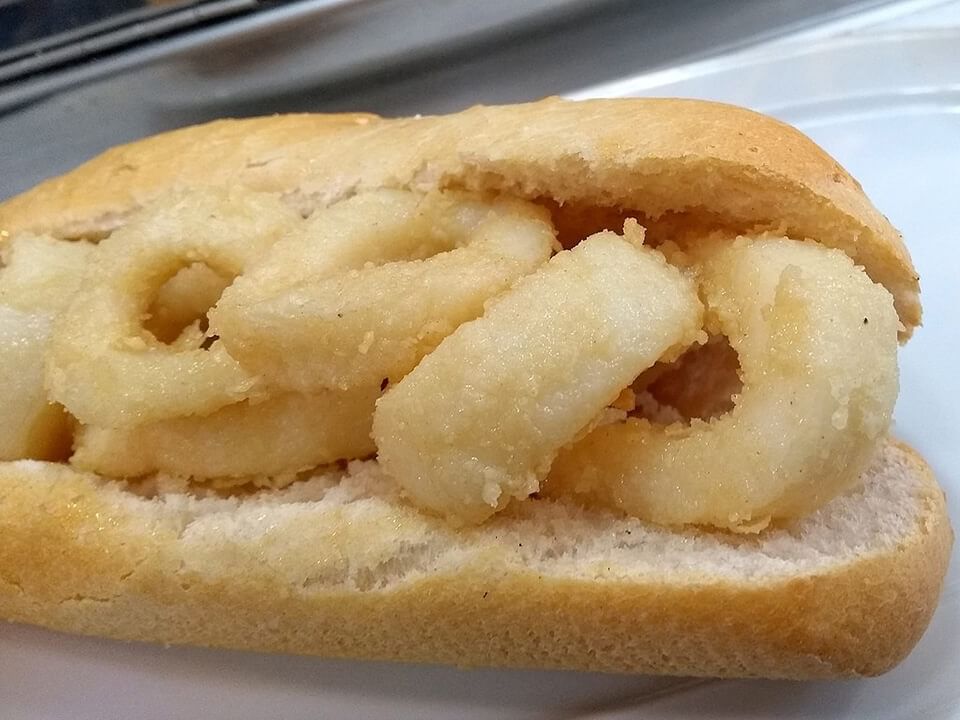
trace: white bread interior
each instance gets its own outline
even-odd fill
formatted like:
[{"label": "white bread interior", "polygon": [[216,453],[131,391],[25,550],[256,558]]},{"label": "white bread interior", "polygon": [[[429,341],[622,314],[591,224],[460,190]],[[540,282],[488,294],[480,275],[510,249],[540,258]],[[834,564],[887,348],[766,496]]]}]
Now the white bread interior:
[{"label": "white bread interior", "polygon": [[237,497],[199,497],[168,481],[133,490],[62,465],[23,461],[0,464],[0,617],[69,631],[127,639],[374,659],[692,675],[804,678],[878,674],[900,661],[923,633],[936,604],[952,541],[943,495],[923,461],[907,447],[890,442],[881,448],[861,487],[801,521],[754,536],[663,527],[565,502],[532,499],[477,529],[455,530],[407,505],[374,461],[358,462],[285,488]]}]

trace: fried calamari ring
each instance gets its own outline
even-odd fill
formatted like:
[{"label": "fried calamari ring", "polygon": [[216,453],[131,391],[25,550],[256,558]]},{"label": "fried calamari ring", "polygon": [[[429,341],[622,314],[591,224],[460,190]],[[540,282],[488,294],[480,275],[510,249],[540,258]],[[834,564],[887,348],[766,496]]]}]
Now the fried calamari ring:
[{"label": "fried calamari ring", "polygon": [[22,235],[11,240],[2,247],[3,267],[0,271],[0,386],[2,393],[0,404],[0,460],[33,459],[59,459],[66,455],[70,444],[70,419],[59,404],[49,402],[44,385],[44,362],[55,318],[79,286],[86,266],[96,247],[86,242],[68,242],[42,236]]},{"label": "fried calamari ring", "polygon": [[547,212],[536,206],[519,200],[483,200],[478,196],[452,192],[423,195],[401,191],[380,191],[359,196],[316,212],[307,229],[278,243],[267,259],[227,290],[210,316],[211,326],[231,354],[245,367],[275,386],[309,393],[325,388],[343,389],[399,380],[457,326],[482,314],[484,302],[548,260],[556,240]]},{"label": "fried calamari ring", "polygon": [[[270,298],[303,282],[369,266],[398,261],[424,259],[452,248],[451,239],[458,223],[468,222],[472,212],[482,208],[475,204],[466,206],[456,202],[457,197],[471,198],[475,196],[450,193],[425,195],[403,190],[381,189],[365,192],[316,211],[296,230],[272,247],[269,260],[250,269],[235,281],[231,294],[247,302]],[[463,220],[458,222],[458,213],[462,213]],[[441,207],[449,213],[440,212]]]},{"label": "fried calamari ring", "polygon": [[370,456],[375,450],[370,434],[374,405],[381,392],[379,386],[342,392],[329,391],[309,396],[285,393],[256,404],[246,401],[222,408],[210,415],[168,419],[130,428],[83,427],[79,430],[71,463],[79,468],[112,477],[138,477],[160,472],[166,474],[200,479],[290,474],[339,460]]},{"label": "fried calamari ring", "polygon": [[60,405],[49,402],[43,383],[43,365],[52,325],[52,317],[42,313],[28,313],[0,304],[0,385],[3,389],[3,398],[0,402],[0,461],[23,459],[58,459],[69,446],[69,419]]},{"label": "fried calamari ring", "polygon": [[764,238],[715,244],[700,254],[701,294],[705,299],[713,331],[725,334],[740,357],[743,390],[731,412],[713,420],[663,426],[639,418],[598,428],[558,457],[544,490],[549,493],[578,492],[639,517],[663,523],[699,523],[746,531],[761,529],[771,518],[796,517],[815,509],[856,481],[879,437],[887,431],[897,391],[897,335],[899,324],[889,292],[873,282],[843,252],[793,240]]},{"label": "fried calamari ring", "polygon": [[184,267],[202,261],[215,271],[230,278],[242,272],[283,234],[302,222],[298,214],[272,196],[234,189],[207,190],[169,199],[143,212],[100,244],[96,263],[91,267],[84,284],[56,326],[47,367],[47,384],[51,395],[85,424],[109,427],[130,426],[182,415],[206,414],[249,397],[256,381],[218,343],[208,350],[175,348],[162,344],[143,328],[142,320],[160,286]]},{"label": "fried calamari ring", "polygon": [[84,273],[96,252],[96,245],[83,241],[65,241],[46,236],[24,234],[13,238],[0,247],[0,256],[3,266],[0,270],[0,305],[16,308],[24,312],[53,314],[61,312],[68,306],[73,295],[80,287]]},{"label": "fried calamari ring", "polygon": [[161,286],[144,320],[144,328],[163,343],[174,344],[187,328],[197,325],[213,305],[217,302],[223,291],[230,283],[230,279],[216,272],[203,263],[197,262],[183,268]]},{"label": "fried calamari ring", "polygon": [[489,305],[482,317],[459,327],[379,401],[374,418],[374,434],[381,464],[418,505],[457,521],[480,522],[505,506],[513,498],[524,498],[537,489],[558,451],[586,428],[640,372],[673,349],[685,347],[701,334],[701,308],[693,283],[655,251],[637,246],[612,233],[600,233],[565,251]]}]

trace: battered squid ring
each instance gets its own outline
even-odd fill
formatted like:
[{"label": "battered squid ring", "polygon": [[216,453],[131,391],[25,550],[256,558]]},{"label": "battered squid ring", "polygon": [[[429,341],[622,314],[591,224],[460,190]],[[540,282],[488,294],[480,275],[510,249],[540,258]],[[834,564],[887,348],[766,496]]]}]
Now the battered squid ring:
[{"label": "battered squid ring", "polygon": [[324,392],[309,396],[292,393],[284,393],[256,404],[246,401],[222,408],[210,415],[173,418],[130,428],[83,427],[79,429],[71,463],[77,467],[111,477],[139,477],[159,472],[170,475],[202,479],[235,477],[288,475],[339,460],[367,457],[376,451],[370,436],[374,405],[381,392],[379,386],[342,392]]},{"label": "battered squid ring", "polygon": [[556,234],[545,210],[528,202],[506,199],[486,200],[479,196],[455,192],[420,194],[406,191],[384,190],[364,194],[315,212],[304,229],[278,243],[264,261],[226,290],[210,317],[211,325],[233,357],[251,372],[262,375],[271,386],[310,393],[323,389],[344,389],[398,381],[456,327],[482,314],[484,303],[548,260],[554,247]]},{"label": "battered squid ring", "polygon": [[[600,233],[561,253],[490,305],[482,317],[459,327],[379,401],[374,417],[374,434],[382,466],[417,504],[456,522],[481,522],[515,498],[522,499],[536,491],[558,451],[585,430],[640,372],[674,349],[685,347],[701,334],[701,307],[693,282],[656,252],[637,246],[612,233]],[[636,227],[628,237],[641,241],[641,231]]]},{"label": "battered squid ring", "polygon": [[706,299],[711,330],[725,334],[740,357],[743,390],[731,412],[713,420],[663,426],[639,418],[599,427],[559,456],[544,487],[547,494],[577,492],[638,517],[668,524],[698,523],[745,531],[758,531],[773,518],[797,517],[815,509],[854,483],[866,464],[878,438],[887,431],[897,391],[896,347],[899,324],[890,293],[867,277],[846,254],[808,242],[766,238],[715,244],[699,253],[701,295]]},{"label": "battered squid ring", "polygon": [[70,447],[70,419],[60,405],[49,402],[44,386],[43,367],[55,318],[78,287],[86,266],[97,249],[94,245],[81,241],[63,241],[44,236],[21,235],[0,246],[0,257],[4,265],[0,269],[0,387],[4,388],[0,408],[0,461],[25,458],[49,460],[61,459],[67,455]]},{"label": "battered squid ring", "polygon": [[[149,310],[149,317],[144,317],[144,326],[155,338],[167,344],[178,344],[178,341],[190,343],[183,336],[185,330],[199,325],[197,319],[202,317],[218,300],[225,288],[229,286],[231,280],[215,272],[208,266],[202,263],[195,263],[180,270],[161,286]],[[197,347],[203,340],[203,332],[199,332],[200,338]]]},{"label": "battered squid ring", "polygon": [[97,262],[92,265],[83,286],[55,327],[45,378],[51,398],[60,402],[84,424],[109,427],[128,426],[178,416],[209,413],[250,396],[256,381],[218,343],[208,350],[166,346],[145,331],[141,323],[152,299],[164,282],[184,267],[200,261],[227,277],[239,274],[283,234],[301,222],[299,215],[275,197],[247,191],[213,189],[173,198],[150,209],[100,243]]}]

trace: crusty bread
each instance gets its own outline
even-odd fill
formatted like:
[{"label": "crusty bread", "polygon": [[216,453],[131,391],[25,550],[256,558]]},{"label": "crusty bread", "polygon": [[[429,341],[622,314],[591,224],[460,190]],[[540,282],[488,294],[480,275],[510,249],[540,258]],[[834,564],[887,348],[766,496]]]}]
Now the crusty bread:
[{"label": "crusty bread", "polygon": [[529,666],[672,674],[803,678],[878,674],[902,659],[923,632],[936,604],[952,541],[943,495],[923,461],[905,446],[890,443],[881,448],[861,488],[792,526],[768,531],[758,537],[660,528],[627,518],[548,499],[525,502],[477,529],[456,531],[405,504],[374,461],[353,463],[344,474],[328,473],[286,488],[238,498],[203,498],[161,487],[148,497],[64,466],[25,461],[0,465],[0,617],[69,631],[131,639],[338,656],[485,665]]},{"label": "crusty bread", "polygon": [[179,130],[110,150],[66,175],[49,180],[0,206],[0,232],[30,230],[65,237],[96,237],[118,226],[130,212],[168,188],[236,183],[258,190],[282,193],[305,211],[370,187],[460,187],[496,190],[573,205],[617,207],[652,219],[673,213],[710,219],[712,225],[742,232],[767,228],[843,249],[893,294],[906,338],[921,319],[918,278],[899,234],[869,201],[856,181],[806,136],[783,123],[745,109],[703,101],[636,99],[573,102],[551,99],[525,105],[477,107],[455,115],[385,120],[368,115],[293,115],[218,122]]},{"label": "crusty bread", "polygon": [[[83,473],[67,465],[24,461],[0,463],[0,617],[68,631],[132,639],[362,658],[720,676],[821,677],[880,674],[904,657],[923,632],[937,602],[953,538],[942,493],[923,460],[893,440],[881,446],[860,487],[800,522],[751,536],[656,526],[564,500],[537,499],[517,504],[479,528],[455,530],[407,505],[375,461],[355,462],[344,472],[328,471],[280,490],[222,496],[160,477],[129,485]],[[129,214],[167,189],[233,183],[280,194],[305,211],[370,187],[459,187],[510,192],[589,220],[598,208],[639,215],[659,241],[676,232],[776,230],[844,249],[893,293],[906,338],[921,319],[917,278],[901,239],[841,167],[796,130],[748,111],[709,103],[639,100],[574,103],[551,100],[524,106],[477,108],[449,117],[384,120],[369,115],[291,116],[219,122],[169,133],[111,151],[0,206],[0,237],[27,230],[69,238],[102,236],[124,223]]]}]

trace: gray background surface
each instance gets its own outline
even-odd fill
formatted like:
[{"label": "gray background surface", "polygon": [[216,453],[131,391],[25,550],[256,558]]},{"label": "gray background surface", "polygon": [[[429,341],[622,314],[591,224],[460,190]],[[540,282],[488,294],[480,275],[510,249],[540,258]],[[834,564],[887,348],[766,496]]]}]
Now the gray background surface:
[{"label": "gray background surface", "polygon": [[[469,16],[471,2],[443,20],[454,39],[444,39],[445,28],[437,20],[435,4],[364,1],[344,3],[334,13],[317,2],[315,12],[295,17],[264,14],[141,49],[80,70],[87,75],[112,72],[109,76],[73,87],[0,115],[0,198],[23,191],[40,180],[65,171],[110,146],[161,131],[220,117],[302,110],[364,110],[390,115],[452,111],[472,104],[520,101],[573,91],[586,86],[755,43],[825,21],[886,4],[878,0],[684,0],[680,2],[555,0],[556,10],[500,25]],[[481,20],[487,24],[472,34],[463,29]],[[393,58],[387,50],[390,42],[395,45]]]}]

